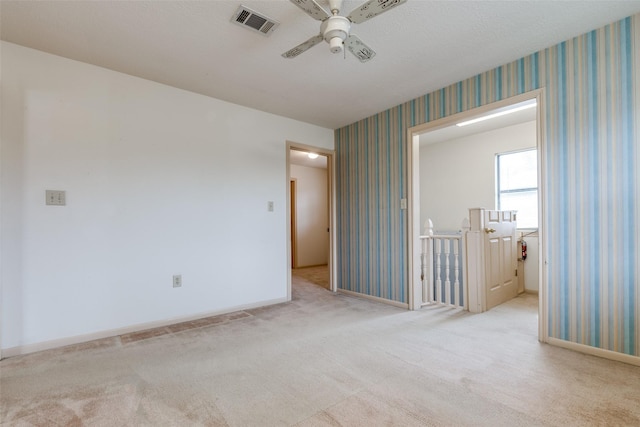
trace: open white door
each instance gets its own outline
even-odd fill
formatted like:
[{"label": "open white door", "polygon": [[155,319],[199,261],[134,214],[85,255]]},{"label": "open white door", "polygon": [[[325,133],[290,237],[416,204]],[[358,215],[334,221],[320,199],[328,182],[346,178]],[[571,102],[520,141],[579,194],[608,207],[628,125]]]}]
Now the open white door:
[{"label": "open white door", "polygon": [[518,292],[516,276],[517,262],[516,221],[516,211],[497,211],[480,208],[473,208],[469,210],[471,228],[467,235],[467,259],[469,310],[473,312],[483,312],[516,296]]},{"label": "open white door", "polygon": [[518,288],[516,274],[517,266],[516,217],[516,211],[504,211],[484,210],[484,229],[485,237],[484,241],[485,255],[486,293],[486,311],[517,296]]}]

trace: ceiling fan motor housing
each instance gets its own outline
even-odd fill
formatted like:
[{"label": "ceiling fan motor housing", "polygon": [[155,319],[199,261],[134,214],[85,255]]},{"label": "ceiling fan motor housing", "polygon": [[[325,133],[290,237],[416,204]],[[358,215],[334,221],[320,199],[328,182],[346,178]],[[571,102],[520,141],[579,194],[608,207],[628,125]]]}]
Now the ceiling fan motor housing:
[{"label": "ceiling fan motor housing", "polygon": [[321,32],[325,41],[330,44],[330,49],[332,53],[339,53],[343,51],[343,46],[344,40],[348,37],[350,29],[351,23],[346,17],[335,15],[323,21],[321,28]]}]

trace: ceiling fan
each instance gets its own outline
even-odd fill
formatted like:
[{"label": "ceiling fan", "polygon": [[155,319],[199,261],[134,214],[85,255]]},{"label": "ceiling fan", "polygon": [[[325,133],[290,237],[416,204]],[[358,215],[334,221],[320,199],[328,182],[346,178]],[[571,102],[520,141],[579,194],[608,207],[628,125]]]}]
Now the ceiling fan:
[{"label": "ceiling fan", "polygon": [[332,53],[340,53],[344,51],[344,46],[362,62],[367,62],[375,56],[375,51],[362,42],[356,35],[350,33],[352,23],[358,24],[375,17],[393,8],[406,2],[408,0],[370,0],[355,9],[346,17],[339,15],[343,0],[329,0],[330,14],[314,0],[289,0],[314,19],[321,21],[320,33],[281,55],[285,58],[294,58],[324,40],[329,44]]}]

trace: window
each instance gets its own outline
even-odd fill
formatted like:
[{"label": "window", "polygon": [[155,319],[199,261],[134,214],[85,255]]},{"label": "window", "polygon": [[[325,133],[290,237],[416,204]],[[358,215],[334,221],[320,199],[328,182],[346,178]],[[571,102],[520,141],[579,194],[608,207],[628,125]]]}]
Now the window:
[{"label": "window", "polygon": [[538,228],[538,200],[537,177],[537,149],[497,155],[497,210],[517,210],[517,228]]}]

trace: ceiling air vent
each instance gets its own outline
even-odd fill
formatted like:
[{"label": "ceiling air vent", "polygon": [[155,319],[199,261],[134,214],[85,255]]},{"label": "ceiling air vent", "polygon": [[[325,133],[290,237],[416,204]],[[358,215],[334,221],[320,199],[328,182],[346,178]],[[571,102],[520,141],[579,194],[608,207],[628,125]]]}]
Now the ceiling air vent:
[{"label": "ceiling air vent", "polygon": [[258,32],[266,36],[270,35],[276,28],[279,24],[278,22],[254,11],[244,6],[240,6],[232,18],[232,22],[254,31]]}]

